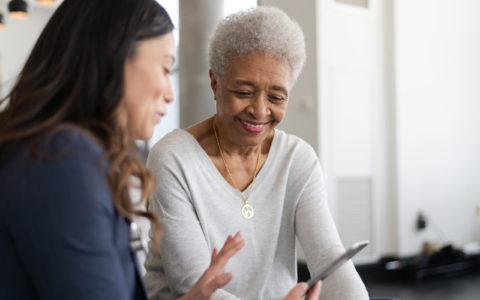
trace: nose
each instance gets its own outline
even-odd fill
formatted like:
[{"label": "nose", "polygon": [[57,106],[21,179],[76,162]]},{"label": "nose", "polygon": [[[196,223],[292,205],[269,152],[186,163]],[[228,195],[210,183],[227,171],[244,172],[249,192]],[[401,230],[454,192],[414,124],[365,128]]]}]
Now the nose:
[{"label": "nose", "polygon": [[265,118],[271,114],[268,98],[264,93],[259,93],[257,96],[253,97],[249,106],[246,111],[251,114],[255,119],[260,120],[264,120]]},{"label": "nose", "polygon": [[173,86],[170,78],[167,79],[169,80],[167,80],[164,92],[164,98],[165,102],[170,103],[174,101],[174,95]]}]

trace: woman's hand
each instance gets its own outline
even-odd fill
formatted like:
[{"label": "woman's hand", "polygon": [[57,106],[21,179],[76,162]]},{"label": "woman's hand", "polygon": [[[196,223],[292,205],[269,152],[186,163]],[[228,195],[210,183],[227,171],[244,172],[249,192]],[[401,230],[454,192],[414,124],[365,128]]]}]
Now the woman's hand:
[{"label": "woman's hand", "polygon": [[237,253],[245,244],[245,240],[243,240],[241,233],[237,232],[233,238],[230,234],[227,238],[219,253],[215,247],[213,251],[211,263],[208,269],[203,274],[197,282],[187,294],[179,299],[177,300],[208,300],[218,288],[222,287],[232,280],[232,273],[223,273],[223,269],[231,257]]},{"label": "woman's hand", "polygon": [[295,286],[284,299],[285,300],[297,300],[302,299],[303,296],[308,292],[306,296],[305,300],[315,300],[319,299],[321,288],[321,282],[319,281],[314,285],[310,291],[309,292],[308,289],[308,285],[305,283],[300,283]]}]

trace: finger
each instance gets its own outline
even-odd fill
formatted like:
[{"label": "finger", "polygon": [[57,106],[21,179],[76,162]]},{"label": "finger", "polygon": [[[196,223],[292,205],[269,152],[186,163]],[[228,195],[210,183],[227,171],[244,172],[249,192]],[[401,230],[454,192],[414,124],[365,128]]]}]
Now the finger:
[{"label": "finger", "polygon": [[321,285],[322,285],[321,281],[318,281],[317,283],[313,285],[313,287],[309,290],[307,295],[306,300],[318,300],[320,296],[321,289]]},{"label": "finger", "polygon": [[223,248],[227,245],[233,241],[231,240],[239,240],[237,239],[241,238],[241,233],[242,232],[238,231],[233,238],[231,235],[228,235],[228,236],[222,247]]},{"label": "finger", "polygon": [[214,249],[214,253],[212,253],[212,259],[209,267],[204,273],[200,279],[205,278],[211,278],[218,275],[223,273],[223,270],[230,258],[234,255],[245,245],[245,241],[241,238],[241,234],[237,233],[234,238],[229,235],[227,239],[223,248],[218,253],[218,250]]},{"label": "finger", "polygon": [[233,238],[230,235],[229,237],[231,238],[226,240],[220,252],[223,251],[225,252],[230,250],[232,248],[236,248],[237,245],[238,247],[239,241],[240,243],[243,239],[242,235],[240,231],[238,231]]},{"label": "finger", "polygon": [[223,243],[225,244],[229,241],[233,239],[234,238],[230,235],[228,235],[226,241]]},{"label": "finger", "polygon": [[302,282],[302,283],[297,284],[293,289],[291,289],[287,296],[283,299],[286,300],[298,300],[302,298],[304,296],[308,289],[308,285],[307,284]]},{"label": "finger", "polygon": [[242,237],[242,235],[241,231],[239,231],[232,237],[230,234],[230,238],[234,240],[236,240]]},{"label": "finger", "polygon": [[224,244],[220,250],[220,251],[227,246],[231,244],[234,240],[234,238],[230,235],[229,234],[227,238],[224,243]]},{"label": "finger", "polygon": [[[233,241],[233,237],[230,235],[228,235],[224,243],[224,245],[228,244],[232,239]],[[224,247],[223,245],[222,248]]]},{"label": "finger", "polygon": [[241,232],[237,232],[237,234],[232,238],[230,235],[225,242],[218,255],[224,257],[226,253],[228,253],[232,255],[236,253],[242,246],[243,240]]},{"label": "finger", "polygon": [[236,254],[239,250],[243,248],[245,244],[245,240],[241,239],[242,238],[237,238],[237,240],[233,240],[228,242],[220,251],[213,261],[212,262],[211,266],[216,268],[223,269],[224,267],[228,262],[231,257]]},{"label": "finger", "polygon": [[218,254],[218,252],[217,248],[214,248],[212,254],[210,265],[211,267],[213,263],[213,262],[215,258]]},{"label": "finger", "polygon": [[227,251],[220,251],[219,253],[212,262],[211,266],[212,272],[221,272],[231,258],[232,257],[239,251],[243,248],[245,244],[245,240],[241,240],[235,247],[231,248]]},{"label": "finger", "polygon": [[235,234],[234,239],[239,238],[243,237],[242,236],[242,235],[241,231],[239,231]]}]

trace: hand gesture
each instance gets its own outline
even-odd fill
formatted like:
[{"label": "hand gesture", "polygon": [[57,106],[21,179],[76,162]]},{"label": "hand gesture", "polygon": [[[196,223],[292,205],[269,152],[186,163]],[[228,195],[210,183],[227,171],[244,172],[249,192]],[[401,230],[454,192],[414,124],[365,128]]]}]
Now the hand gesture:
[{"label": "hand gesture", "polygon": [[237,253],[245,244],[245,240],[243,240],[241,233],[237,232],[233,238],[230,234],[227,238],[222,248],[219,253],[215,247],[212,254],[211,264],[208,269],[203,274],[197,282],[187,294],[178,300],[209,300],[215,291],[230,282],[233,276],[232,273],[223,273],[223,269],[231,257]]},{"label": "hand gesture", "polygon": [[303,296],[307,293],[305,300],[318,300],[320,295],[321,287],[321,283],[319,280],[309,291],[308,289],[308,285],[305,283],[300,283],[295,286],[284,299],[285,300],[297,300],[302,299]]}]

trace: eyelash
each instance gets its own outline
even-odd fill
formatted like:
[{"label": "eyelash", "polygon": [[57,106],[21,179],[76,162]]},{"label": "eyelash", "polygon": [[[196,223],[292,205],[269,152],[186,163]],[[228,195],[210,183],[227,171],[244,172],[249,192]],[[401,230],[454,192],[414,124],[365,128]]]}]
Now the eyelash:
[{"label": "eyelash", "polygon": [[269,97],[271,101],[278,102],[284,101],[286,99],[282,96],[272,96],[270,97]]},{"label": "eyelash", "polygon": [[251,93],[253,92],[245,91],[234,91],[234,93],[238,96],[242,98],[245,98],[253,94]]},{"label": "eyelash", "polygon": [[[246,98],[250,97],[253,93],[249,91],[234,91],[234,95],[235,94],[240,98]],[[281,102],[285,100],[287,100],[282,96],[269,96],[269,100],[272,102]]]}]

